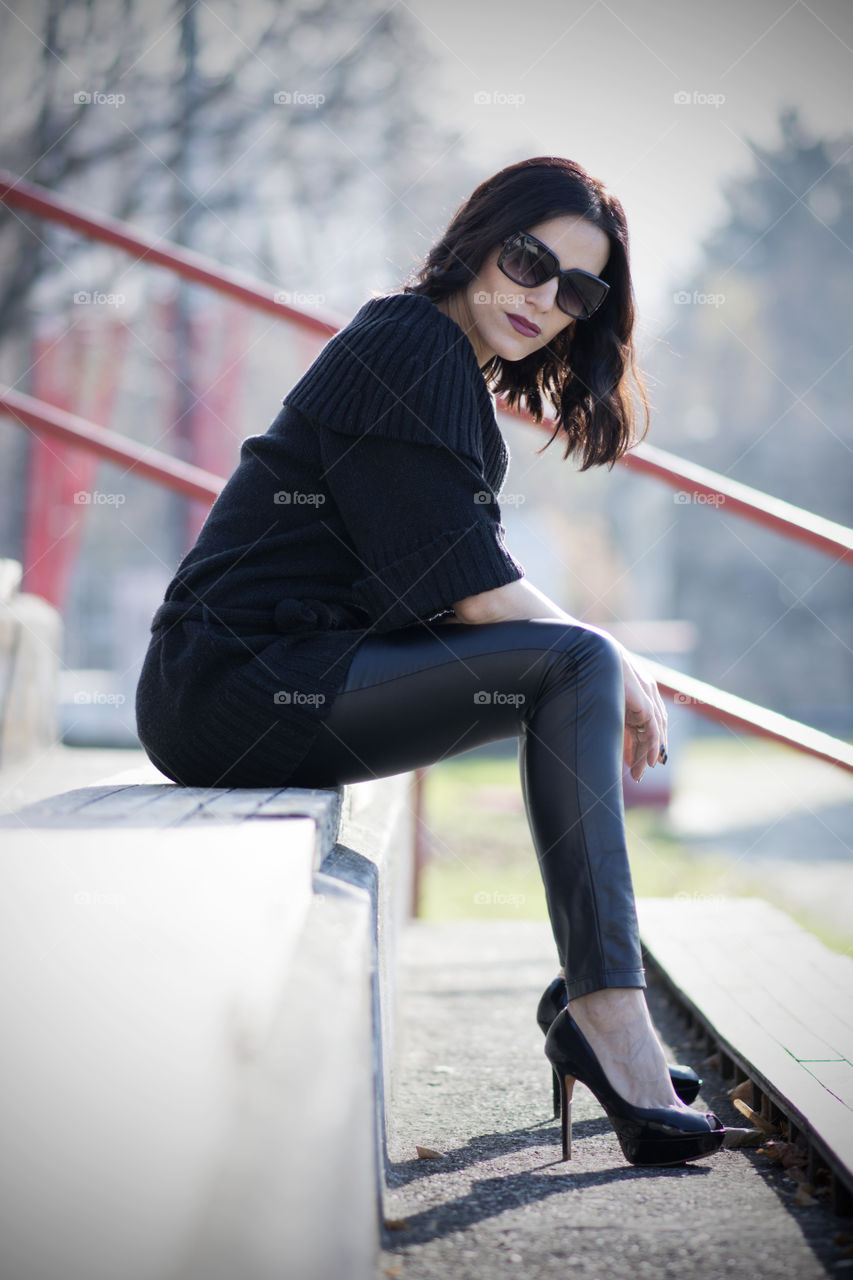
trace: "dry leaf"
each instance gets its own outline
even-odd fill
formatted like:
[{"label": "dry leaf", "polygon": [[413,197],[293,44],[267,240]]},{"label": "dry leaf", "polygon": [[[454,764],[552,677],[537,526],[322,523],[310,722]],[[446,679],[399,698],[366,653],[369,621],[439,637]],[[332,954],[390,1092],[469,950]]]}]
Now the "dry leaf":
[{"label": "dry leaf", "polygon": [[726,1126],[723,1146],[727,1148],[748,1147],[760,1147],[767,1137],[761,1130],[753,1128],[751,1129]]},{"label": "dry leaf", "polygon": [[771,1138],[763,1146],[759,1148],[759,1154],[763,1154],[767,1156],[775,1162],[781,1164],[782,1156],[782,1145]]},{"label": "dry leaf", "polygon": [[419,1159],[439,1159],[444,1158],[445,1153],[426,1147],[416,1145],[416,1151]]},{"label": "dry leaf", "polygon": [[794,1204],[801,1206],[809,1206],[816,1205],[818,1202],[812,1194],[807,1190],[808,1184],[801,1184],[798,1187],[793,1199]]},{"label": "dry leaf", "polygon": [[408,1229],[408,1222],[404,1219],[392,1219],[388,1218],[384,1220],[384,1227],[389,1230],[403,1230]]},{"label": "dry leaf", "polygon": [[703,1060],[700,1064],[701,1067],[719,1072],[721,1067],[721,1057],[719,1052],[715,1052]]},{"label": "dry leaf", "polygon": [[777,1125],[761,1116],[758,1112],[754,1111],[743,1099],[737,1098],[733,1098],[733,1106],[743,1115],[748,1119],[753,1126],[768,1135],[777,1135],[781,1132]]},{"label": "dry leaf", "polygon": [[402,1267],[398,1265],[390,1268],[383,1268],[383,1274],[394,1280],[401,1275]]},{"label": "dry leaf", "polygon": [[729,1099],[733,1101],[738,1100],[746,1101],[751,1095],[752,1087],[752,1083],[748,1078],[727,1092]]}]

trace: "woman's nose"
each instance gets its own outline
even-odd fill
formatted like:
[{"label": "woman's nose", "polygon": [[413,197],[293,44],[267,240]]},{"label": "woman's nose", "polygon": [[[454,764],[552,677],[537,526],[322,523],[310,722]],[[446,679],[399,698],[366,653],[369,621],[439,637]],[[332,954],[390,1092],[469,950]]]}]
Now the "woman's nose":
[{"label": "woman's nose", "polygon": [[554,277],[532,291],[532,301],[545,312],[552,309],[555,304],[557,292],[559,285],[558,279]]}]

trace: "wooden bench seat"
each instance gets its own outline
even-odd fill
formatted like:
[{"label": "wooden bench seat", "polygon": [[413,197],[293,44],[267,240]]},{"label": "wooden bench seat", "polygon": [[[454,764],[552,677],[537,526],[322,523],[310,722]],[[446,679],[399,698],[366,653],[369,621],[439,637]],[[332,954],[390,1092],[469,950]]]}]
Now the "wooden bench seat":
[{"label": "wooden bench seat", "polygon": [[647,954],[695,1025],[720,1049],[723,1075],[753,1081],[753,1108],[774,1119],[781,1114],[808,1146],[810,1163],[823,1162],[831,1171],[835,1210],[849,1213],[853,1204],[853,958],[833,952],[781,911],[760,899],[674,899],[641,899],[638,903],[641,937]]}]

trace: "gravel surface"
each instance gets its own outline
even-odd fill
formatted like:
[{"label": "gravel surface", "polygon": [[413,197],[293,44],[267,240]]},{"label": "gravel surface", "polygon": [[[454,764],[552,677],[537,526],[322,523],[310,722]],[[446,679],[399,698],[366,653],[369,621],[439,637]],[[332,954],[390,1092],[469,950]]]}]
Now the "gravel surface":
[{"label": "gravel surface", "polygon": [[[805,1280],[853,1275],[853,1261],[843,1260],[837,1233],[853,1228],[823,1206],[794,1207],[794,1183],[757,1151],[729,1150],[684,1166],[662,1169],[632,1167],[624,1160],[613,1131],[593,1096],[579,1083],[574,1090],[573,1161],[560,1162],[559,1122],[552,1119],[551,1076],[534,1012],[540,993],[558,970],[548,927],[532,921],[464,921],[412,922],[404,939],[400,972],[402,1000],[389,1132],[389,1166],[386,1172],[384,1248],[377,1275],[410,1280],[530,1280],[558,1276],[618,1280],[622,1277],[731,1278]],[[671,1060],[698,1066],[701,1055],[688,1049],[686,1026],[656,984],[649,989],[650,1005]],[[705,1085],[695,1107],[715,1110],[727,1125],[744,1123],[728,1102],[722,1080],[703,1068]],[[416,1144],[443,1153],[441,1159],[418,1158]]]}]

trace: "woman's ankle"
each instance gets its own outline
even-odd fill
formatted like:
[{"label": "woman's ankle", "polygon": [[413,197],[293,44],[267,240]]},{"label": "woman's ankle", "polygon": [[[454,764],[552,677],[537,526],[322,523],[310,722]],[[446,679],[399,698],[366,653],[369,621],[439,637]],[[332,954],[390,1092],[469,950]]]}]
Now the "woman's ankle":
[{"label": "woman's ankle", "polygon": [[610,1030],[622,1027],[635,1021],[646,1023],[651,1030],[652,1025],[642,988],[620,988],[612,987],[600,989],[569,1000],[569,1010],[573,1017],[605,1033]]},{"label": "woman's ankle", "polygon": [[588,1040],[612,1086],[628,1101],[638,1106],[657,1107],[682,1105],[674,1090],[663,1050],[652,1023],[642,988],[606,988],[569,1001],[569,1011]]}]

